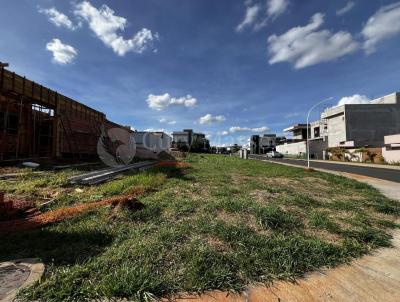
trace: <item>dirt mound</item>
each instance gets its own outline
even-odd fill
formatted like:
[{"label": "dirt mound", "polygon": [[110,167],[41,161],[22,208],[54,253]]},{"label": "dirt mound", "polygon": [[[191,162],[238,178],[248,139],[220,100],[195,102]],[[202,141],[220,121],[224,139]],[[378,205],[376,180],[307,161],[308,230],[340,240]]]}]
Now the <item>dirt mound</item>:
[{"label": "dirt mound", "polygon": [[84,204],[79,204],[71,207],[63,208],[30,217],[0,222],[0,234],[17,232],[27,230],[44,226],[51,223],[59,222],[63,220],[69,219],[83,213],[94,209],[103,206],[111,205],[113,207],[129,208],[131,211],[143,209],[144,205],[135,199],[137,195],[130,195],[126,196],[117,196],[112,198],[101,200],[101,201]]},{"label": "dirt mound", "polygon": [[176,150],[172,150],[171,149],[170,154],[177,159],[184,158],[186,158],[187,153],[182,151]]},{"label": "dirt mound", "polygon": [[2,196],[0,198],[0,221],[14,219],[19,218],[23,218],[35,215],[40,213],[36,207],[34,202],[14,199],[4,200],[4,194],[1,192]]},{"label": "dirt mound", "polygon": [[175,160],[176,158],[171,154],[165,151],[161,151],[157,156],[157,159],[162,160]]},{"label": "dirt mound", "polygon": [[111,205],[114,207],[112,216],[117,216],[118,213],[124,210],[126,210],[130,212],[133,212],[138,211],[144,208],[144,204],[139,201],[135,198],[128,198],[120,202],[115,205]]}]

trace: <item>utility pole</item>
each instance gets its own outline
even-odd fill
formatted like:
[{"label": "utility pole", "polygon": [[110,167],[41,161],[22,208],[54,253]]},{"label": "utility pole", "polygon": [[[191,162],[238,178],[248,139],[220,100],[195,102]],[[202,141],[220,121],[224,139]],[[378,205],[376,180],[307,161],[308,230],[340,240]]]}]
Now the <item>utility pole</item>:
[{"label": "utility pole", "polygon": [[0,61],[0,68],[10,67],[9,66],[9,64],[8,63],[4,63]]},{"label": "utility pole", "polygon": [[333,97],[329,97],[329,98],[323,100],[319,102],[312,106],[308,112],[307,117],[307,123],[306,121],[307,129],[307,166],[309,170],[310,168],[310,153],[309,136],[309,117],[311,113],[312,110],[319,105],[323,103],[333,99]]}]

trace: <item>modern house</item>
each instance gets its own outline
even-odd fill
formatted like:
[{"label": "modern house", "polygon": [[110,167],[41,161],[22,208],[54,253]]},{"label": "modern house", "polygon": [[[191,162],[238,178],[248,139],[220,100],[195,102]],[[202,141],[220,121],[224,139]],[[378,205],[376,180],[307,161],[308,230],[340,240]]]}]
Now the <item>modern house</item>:
[{"label": "modern house", "polygon": [[132,134],[135,140],[137,153],[139,149],[144,152],[152,152],[157,154],[162,151],[166,151],[170,150],[171,146],[172,138],[167,134],[163,132],[155,132],[137,131]]},{"label": "modern house", "polygon": [[347,104],[326,109],[321,115],[321,118],[327,121],[328,137],[328,147],[343,147],[348,148],[371,147],[382,147],[384,144],[384,136],[388,135],[392,135],[400,133],[400,93],[395,93],[373,100],[367,104]]},{"label": "modern house", "polygon": [[257,135],[252,135],[250,139],[250,153],[253,154],[266,154],[267,152],[274,151],[276,150],[276,146],[287,139],[283,138],[285,137],[277,137],[276,134],[264,134],[263,136]]},{"label": "modern house", "polygon": [[202,146],[203,149],[209,148],[209,141],[203,133],[196,133],[191,129],[184,129],[183,131],[175,132],[172,133],[173,138],[172,141],[172,146],[176,148],[184,147],[188,148],[195,144]]},{"label": "modern house", "polygon": [[307,151],[307,127],[308,129],[309,140],[310,146],[310,158],[322,159],[323,157],[324,151],[327,147],[327,131],[326,122],[322,120],[318,120],[308,125],[306,124],[297,124],[290,127],[284,129],[284,132],[292,132],[291,138],[286,140],[284,144],[277,145],[276,150],[281,153],[285,155],[294,155],[301,156],[306,155]]},{"label": "modern house", "polygon": [[191,129],[185,129],[182,131],[177,131],[172,133],[173,139],[173,145],[175,148],[177,144],[184,144],[188,146],[190,146],[193,140],[193,130]]},{"label": "modern house", "polygon": [[373,100],[368,103],[362,104],[345,104],[329,108],[322,112],[321,119],[308,125],[304,124],[297,124],[283,130],[287,132],[292,132],[292,139],[287,141],[287,143],[277,146],[277,150],[283,154],[300,155],[305,155],[307,152],[307,127],[309,131],[310,155],[313,158],[324,158],[324,151],[330,148],[346,148],[349,152],[353,152],[358,149],[363,148],[370,148],[375,153],[381,153],[381,149],[384,144],[389,151],[391,147],[392,138],[387,138],[385,143],[385,136],[389,136],[394,135],[395,139],[400,132],[400,93],[396,92]]},{"label": "modern house", "polygon": [[292,133],[291,138],[291,142],[301,141],[306,140],[307,136],[307,129],[309,125],[305,124],[296,124],[282,130],[285,132],[290,132]]},{"label": "modern house", "polygon": [[384,146],[382,149],[382,155],[386,162],[391,163],[400,163],[400,134],[386,136],[384,136]]}]

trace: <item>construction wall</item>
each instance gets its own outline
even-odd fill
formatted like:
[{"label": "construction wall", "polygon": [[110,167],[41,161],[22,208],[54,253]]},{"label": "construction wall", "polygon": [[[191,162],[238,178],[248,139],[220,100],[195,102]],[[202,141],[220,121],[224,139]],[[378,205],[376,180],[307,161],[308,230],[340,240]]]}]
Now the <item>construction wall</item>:
[{"label": "construction wall", "polygon": [[384,143],[384,136],[400,133],[400,104],[374,104],[365,105],[361,104],[359,105],[346,105],[345,108],[346,124],[347,140],[355,142],[355,147],[368,145],[378,147],[382,147]]},{"label": "construction wall", "polygon": [[301,155],[306,154],[307,150],[306,145],[306,141],[300,141],[302,142],[290,143],[284,143],[286,144],[276,146],[276,150],[284,155]]},{"label": "construction wall", "polygon": [[97,142],[103,130],[113,127],[123,127],[107,120],[104,114],[23,77],[2,68],[0,72],[0,161],[34,158],[72,158],[77,159],[97,156]]},{"label": "construction wall", "polygon": [[[276,146],[276,150],[284,155],[294,155],[299,156],[308,154],[307,153],[307,142],[305,141],[300,141],[302,142],[290,143],[284,143],[286,144]],[[323,153],[326,149],[328,145],[327,141],[321,140],[323,139],[319,139],[317,140],[311,140],[309,141],[310,145],[310,157],[316,159],[323,159]]]},{"label": "construction wall", "polygon": [[32,110],[32,106],[21,106],[20,102],[16,99],[8,96],[0,95],[0,160],[3,160],[7,158],[20,157],[28,157],[34,153],[39,154],[40,145],[38,143],[38,139],[35,139],[36,135],[36,129],[40,128],[39,119],[44,119],[45,117],[39,113],[35,114]]}]

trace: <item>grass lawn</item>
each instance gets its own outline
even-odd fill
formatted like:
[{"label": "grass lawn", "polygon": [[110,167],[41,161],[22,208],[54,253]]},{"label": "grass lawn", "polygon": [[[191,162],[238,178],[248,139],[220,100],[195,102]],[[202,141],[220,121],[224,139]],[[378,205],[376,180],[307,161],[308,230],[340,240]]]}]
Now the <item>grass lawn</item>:
[{"label": "grass lawn", "polygon": [[0,238],[0,260],[33,257],[40,257],[49,267],[40,283],[20,293],[20,297],[28,301],[80,301],[86,299],[120,297],[141,301],[172,294],[181,291],[199,292],[210,289],[240,290],[250,283],[259,282],[267,283],[277,279],[293,280],[307,272],[323,267],[331,267],[350,260],[381,246],[390,246],[390,230],[399,226],[395,222],[400,213],[400,203],[387,199],[370,186],[338,176],[262,162],[215,155],[191,155],[185,160],[192,166],[187,168],[158,168],[134,175],[127,175],[109,183],[79,190],[65,184],[72,171],[41,175],[29,175],[17,181],[0,181],[0,186],[14,196],[32,196],[39,199],[49,195],[56,199],[51,208],[94,201],[114,195],[128,194],[139,187],[146,192],[138,199],[146,206],[137,211],[122,210],[116,214],[110,207],[102,207],[66,221],[43,228]]}]

